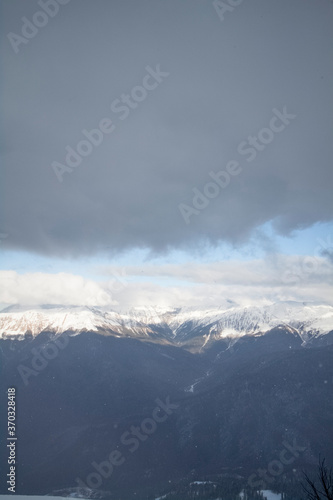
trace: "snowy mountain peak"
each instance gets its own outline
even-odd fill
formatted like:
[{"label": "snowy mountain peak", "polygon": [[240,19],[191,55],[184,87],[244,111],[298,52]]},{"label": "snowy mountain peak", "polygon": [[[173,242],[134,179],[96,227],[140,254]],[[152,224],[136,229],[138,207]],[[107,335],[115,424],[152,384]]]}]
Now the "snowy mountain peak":
[{"label": "snowy mountain peak", "polygon": [[333,330],[333,307],[328,305],[291,302],[280,302],[260,307],[254,306],[242,307],[232,302],[225,301],[222,307],[213,309],[175,308],[138,307],[127,311],[104,310],[95,307],[79,306],[56,306],[44,305],[32,308],[15,305],[9,307],[0,312],[0,338],[22,337],[29,332],[34,336],[44,331],[49,331],[58,334],[68,331],[79,333],[83,331],[104,332],[120,336],[155,337],[163,330],[163,337],[182,341],[195,332],[199,335],[213,335],[215,339],[263,333],[282,324],[286,330],[295,331],[300,335],[321,335]]}]

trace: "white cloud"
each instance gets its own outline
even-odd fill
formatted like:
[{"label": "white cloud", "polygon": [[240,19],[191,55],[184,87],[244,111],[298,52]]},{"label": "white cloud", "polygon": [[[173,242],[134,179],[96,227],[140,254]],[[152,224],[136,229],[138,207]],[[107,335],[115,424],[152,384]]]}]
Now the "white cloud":
[{"label": "white cloud", "polygon": [[0,302],[9,304],[16,303],[27,305],[52,304],[77,305],[94,305],[104,306],[112,303],[111,294],[97,283],[79,276],[66,273],[53,274],[41,273],[35,273],[19,274],[14,271],[0,271],[1,288],[0,291]]},{"label": "white cloud", "polygon": [[[256,259],[248,261],[240,260],[232,260],[199,264],[195,262],[190,262],[179,264],[166,264],[156,265],[150,264],[134,266],[126,266],[126,275],[136,277],[164,278],[180,280],[190,283],[253,286],[264,286],[271,287],[288,285],[292,286],[302,283],[333,283],[333,265],[327,258],[312,256],[290,256],[273,254],[265,259]],[[111,275],[120,274],[120,269],[124,274],[124,267],[120,268],[116,266],[98,267],[98,272],[102,275]]]},{"label": "white cloud", "polygon": [[269,259],[246,261],[229,261],[201,264],[191,262],[175,265],[155,265],[149,264],[137,266],[119,267],[115,266],[98,268],[102,281],[95,281],[67,273],[52,274],[40,273],[19,274],[13,271],[0,271],[1,284],[0,303],[18,303],[26,305],[51,304],[76,305],[88,305],[125,308],[136,306],[155,305],[175,307],[184,306],[204,307],[219,306],[228,298],[242,305],[255,305],[282,300],[333,302],[333,264],[327,259],[321,257],[273,255]]}]

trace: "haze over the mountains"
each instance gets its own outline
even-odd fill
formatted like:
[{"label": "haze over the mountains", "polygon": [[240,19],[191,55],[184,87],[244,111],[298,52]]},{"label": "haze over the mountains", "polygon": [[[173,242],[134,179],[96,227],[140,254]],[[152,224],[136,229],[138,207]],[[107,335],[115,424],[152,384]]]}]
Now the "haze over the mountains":
[{"label": "haze over the mountains", "polygon": [[[216,261],[208,251],[200,258],[188,262],[171,264],[159,261],[152,261],[134,265],[127,262],[123,265],[111,265],[105,259],[105,264],[99,265],[92,261],[88,262],[84,270],[85,276],[74,273],[70,261],[66,263],[67,272],[35,272],[23,273],[12,270],[0,271],[1,286],[0,291],[0,303],[5,307],[14,304],[33,306],[44,304],[127,308],[152,306],[157,307],[202,307],[209,308],[220,307],[225,297],[243,306],[264,304],[280,301],[303,301],[333,304],[333,263],[326,257],[318,254],[311,256],[292,256],[272,254],[262,259],[222,260]],[[206,259],[211,262],[202,262]]]}]

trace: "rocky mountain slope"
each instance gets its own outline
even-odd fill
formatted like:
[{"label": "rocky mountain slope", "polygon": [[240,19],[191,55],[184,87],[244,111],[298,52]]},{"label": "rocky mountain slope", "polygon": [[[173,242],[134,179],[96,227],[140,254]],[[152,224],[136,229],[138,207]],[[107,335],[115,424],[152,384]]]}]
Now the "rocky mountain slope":
[{"label": "rocky mountain slope", "polygon": [[[222,488],[277,488],[281,491],[294,480],[300,480],[304,468],[315,467],[319,454],[326,457],[329,464],[333,459],[333,402],[332,397],[333,371],[333,345],[302,348],[302,339],[288,328],[277,327],[262,335],[244,335],[233,345],[227,338],[216,341],[200,353],[192,353],[180,347],[133,338],[84,332],[74,335],[52,335],[45,332],[22,340],[0,339],[0,405],[4,408],[7,387],[15,387],[17,396],[17,426],[20,445],[17,466],[20,476],[18,493],[43,494],[68,488],[89,488],[103,495],[106,500],[155,498],[170,493],[167,498],[193,498],[189,496],[174,497],[172,493],[182,488],[190,495],[193,482],[210,481]],[[116,449],[125,460],[110,473],[106,463]],[[154,410],[158,404],[166,405],[170,401],[169,413]],[[267,481],[257,472],[270,470]],[[283,451],[286,461],[276,465]],[[200,498],[217,498],[200,492]],[[1,470],[5,470],[6,464],[0,459]]]}]

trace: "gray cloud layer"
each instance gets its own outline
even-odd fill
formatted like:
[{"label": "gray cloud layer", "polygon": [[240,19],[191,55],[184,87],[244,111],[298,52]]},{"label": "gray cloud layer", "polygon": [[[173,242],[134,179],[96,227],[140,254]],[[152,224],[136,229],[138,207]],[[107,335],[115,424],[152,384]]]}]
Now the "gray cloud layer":
[{"label": "gray cloud layer", "polygon": [[[281,234],[332,218],[332,167],[332,142],[330,138],[332,127],[332,63],[330,55],[332,44],[332,5],[329,1],[295,0],[243,2],[221,21],[210,1],[188,0],[169,2],[150,0],[73,0],[59,8],[59,12],[26,43],[18,45],[16,54],[7,35],[8,31],[21,34],[24,16],[30,20],[41,7],[34,1],[15,0],[2,3],[3,32],[1,53],[5,75],[2,93],[4,109],[4,142],[1,155],[3,185],[0,231],[9,234],[2,246],[59,255],[88,253],[107,248],[117,251],[133,247],[149,247],[158,253],[171,247],[186,248],[204,239],[214,243],[221,240],[237,243],[247,241],[257,227],[271,219]],[[115,128],[70,172],[64,173],[60,184],[51,165],[56,161],[65,165],[66,146],[76,147],[85,137],[81,131],[95,129],[103,118],[111,119]],[[242,168],[205,208],[192,215],[187,225],[178,208],[183,203],[193,208],[194,187],[202,191],[211,178],[209,172],[224,170],[230,160],[236,160]],[[283,106],[296,117],[249,161],[249,155],[236,152],[240,143],[269,125],[275,108],[282,112]],[[142,91],[133,89],[142,84],[149,65],[153,70],[159,64],[162,72],[170,73],[153,89],[152,77],[145,97],[126,112],[111,110],[111,103],[132,91],[141,99]]]}]

